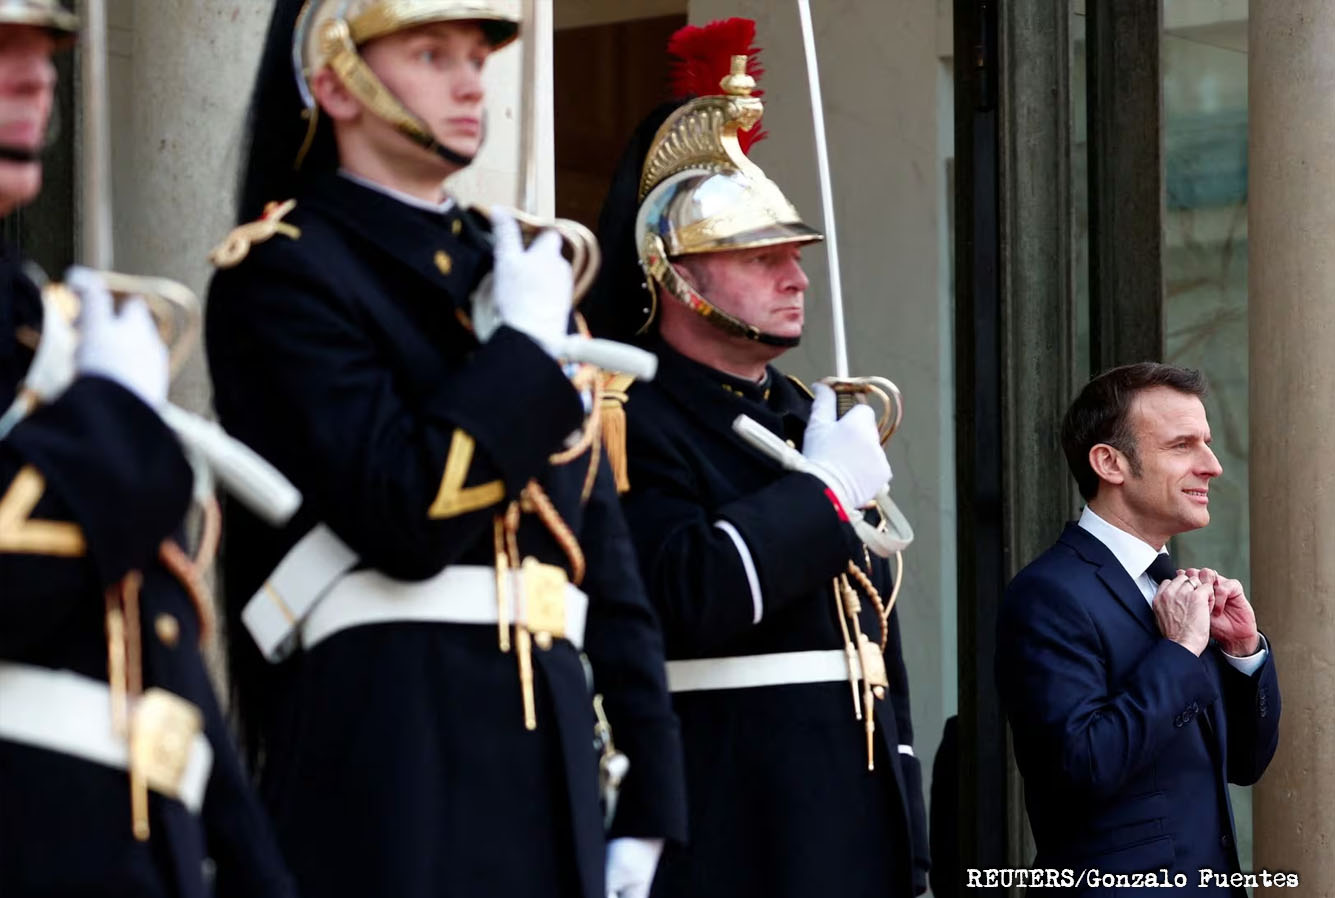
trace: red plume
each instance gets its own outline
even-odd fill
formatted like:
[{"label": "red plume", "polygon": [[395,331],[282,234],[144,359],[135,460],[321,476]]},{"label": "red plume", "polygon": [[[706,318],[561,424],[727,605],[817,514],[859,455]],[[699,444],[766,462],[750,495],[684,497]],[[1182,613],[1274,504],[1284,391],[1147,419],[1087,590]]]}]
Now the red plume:
[{"label": "red plume", "polygon": [[[753,45],[756,27],[754,20],[735,17],[712,22],[702,27],[685,26],[674,33],[668,42],[670,91],[674,99],[682,100],[692,97],[716,95],[721,93],[720,81],[730,73],[732,55],[748,56],[747,74],[758,81],[765,72],[756,57],[761,49]],[[737,133],[741,149],[746,153],[755,142],[767,136],[758,123],[750,129]],[[751,93],[759,98],[764,91],[757,89]]]}]

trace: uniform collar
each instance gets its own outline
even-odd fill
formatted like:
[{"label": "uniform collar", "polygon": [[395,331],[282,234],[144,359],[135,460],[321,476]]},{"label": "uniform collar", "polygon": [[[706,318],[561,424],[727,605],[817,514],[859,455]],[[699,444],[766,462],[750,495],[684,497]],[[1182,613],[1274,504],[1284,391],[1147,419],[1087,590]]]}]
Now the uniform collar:
[{"label": "uniform collar", "polygon": [[442,214],[447,213],[456,204],[453,198],[445,194],[442,189],[442,200],[433,203],[426,201],[412,195],[356,174],[345,169],[339,169],[339,175],[355,183],[405,204],[424,211]]},{"label": "uniform collar", "polygon": [[693,417],[712,429],[728,434],[731,439],[741,442],[732,430],[732,423],[739,414],[747,414],[776,434],[799,444],[809,411],[809,402],[788,379],[772,366],[767,366],[765,384],[759,384],[717,370],[687,357],[657,336],[648,347],[659,357],[659,369],[654,381]]},{"label": "uniform collar", "polygon": [[314,177],[300,204],[318,211],[342,228],[351,231],[416,272],[432,286],[447,291],[459,306],[465,305],[482,277],[491,269],[492,259],[489,236],[472,214],[453,203],[446,212],[421,208],[421,202],[410,204],[386,192],[382,185],[368,186],[359,179],[331,173]]}]

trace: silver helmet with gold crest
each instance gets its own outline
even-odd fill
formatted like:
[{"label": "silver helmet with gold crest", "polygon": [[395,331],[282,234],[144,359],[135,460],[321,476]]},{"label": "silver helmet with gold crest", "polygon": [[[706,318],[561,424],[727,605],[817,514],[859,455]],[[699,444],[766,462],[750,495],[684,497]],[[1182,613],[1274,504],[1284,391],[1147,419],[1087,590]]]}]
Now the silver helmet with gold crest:
[{"label": "silver helmet with gold crest", "polygon": [[[794,346],[798,338],[774,336],[718,308],[676,272],[671,262],[675,258],[821,240],[823,235],[805,224],[777,185],[745,154],[742,135],[754,134],[764,109],[748,66],[755,69],[748,52],[755,24],[745,19],[734,19],[677,33],[671,45],[680,81],[693,82],[695,97],[677,108],[660,126],[645,157],[639,181],[635,239],[640,264],[655,295],[658,286],[726,332],[771,345]],[[727,53],[729,42],[742,53]]]},{"label": "silver helmet with gold crest", "polygon": [[0,24],[28,25],[48,29],[61,35],[73,35],[78,29],[78,17],[64,7],[60,0],[0,0]]},{"label": "silver helmet with gold crest", "polygon": [[372,71],[358,50],[370,41],[409,29],[440,22],[476,22],[494,51],[517,39],[519,28],[518,19],[487,0],[307,0],[300,12],[294,29],[292,54],[297,83],[313,128],[319,110],[311,90],[311,81],[319,70],[329,65],[349,91],[376,114],[413,141],[453,163],[465,166],[472,161],[438,144],[427,123],[406,107]]}]

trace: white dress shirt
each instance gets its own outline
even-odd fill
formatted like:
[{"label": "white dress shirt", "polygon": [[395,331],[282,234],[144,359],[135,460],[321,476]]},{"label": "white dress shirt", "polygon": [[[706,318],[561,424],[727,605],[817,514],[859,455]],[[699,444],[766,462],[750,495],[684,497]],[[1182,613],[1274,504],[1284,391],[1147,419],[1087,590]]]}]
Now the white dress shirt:
[{"label": "white dress shirt", "polygon": [[[1156,549],[1139,538],[1105,521],[1086,505],[1077,524],[1107,547],[1130,576],[1151,606],[1160,586],[1148,573],[1147,569],[1159,554],[1167,554],[1166,546]],[[1221,650],[1221,654],[1234,668],[1249,676],[1259,669],[1268,654],[1268,646],[1264,636],[1259,634],[1259,648],[1256,653],[1243,657],[1233,656]]]}]

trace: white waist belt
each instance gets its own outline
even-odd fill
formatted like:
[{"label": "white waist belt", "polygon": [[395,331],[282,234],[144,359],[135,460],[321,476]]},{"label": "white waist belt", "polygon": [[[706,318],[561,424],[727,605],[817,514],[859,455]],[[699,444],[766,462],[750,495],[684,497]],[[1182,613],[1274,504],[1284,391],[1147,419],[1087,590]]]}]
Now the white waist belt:
[{"label": "white waist belt", "polygon": [[[72,672],[0,661],[0,739],[58,752],[120,770],[128,770],[128,747],[124,738],[113,733],[110,705],[110,690],[107,684]],[[198,813],[201,808],[212,764],[212,748],[201,732],[192,739],[187,763],[179,784],[179,798],[190,811]]]},{"label": "white waist belt", "polygon": [[264,583],[242,609],[242,620],[266,659],[272,662],[281,661],[296,649],[299,628],[311,611],[340,577],[357,564],[358,556],[324,524],[318,524],[293,546]]},{"label": "white waist belt", "polygon": [[[835,682],[847,682],[850,675],[848,657],[843,650],[833,649],[730,657],[668,661],[666,666],[669,691],[675,693],[696,691],[737,689],[784,685]],[[860,667],[855,664],[855,678],[861,680]]]},{"label": "white waist belt", "polygon": [[[393,622],[435,622],[497,626],[496,570],[492,567],[472,565],[451,565],[429,580],[416,582],[394,580],[375,571],[363,570],[343,576],[309,612],[301,629],[302,644],[308,649],[337,632],[357,626]],[[565,632],[559,635],[571,642],[577,650],[582,648],[588,600],[586,594],[572,584],[565,584]],[[514,590],[507,590],[506,609],[508,623],[528,623],[524,612],[516,613]]]}]

